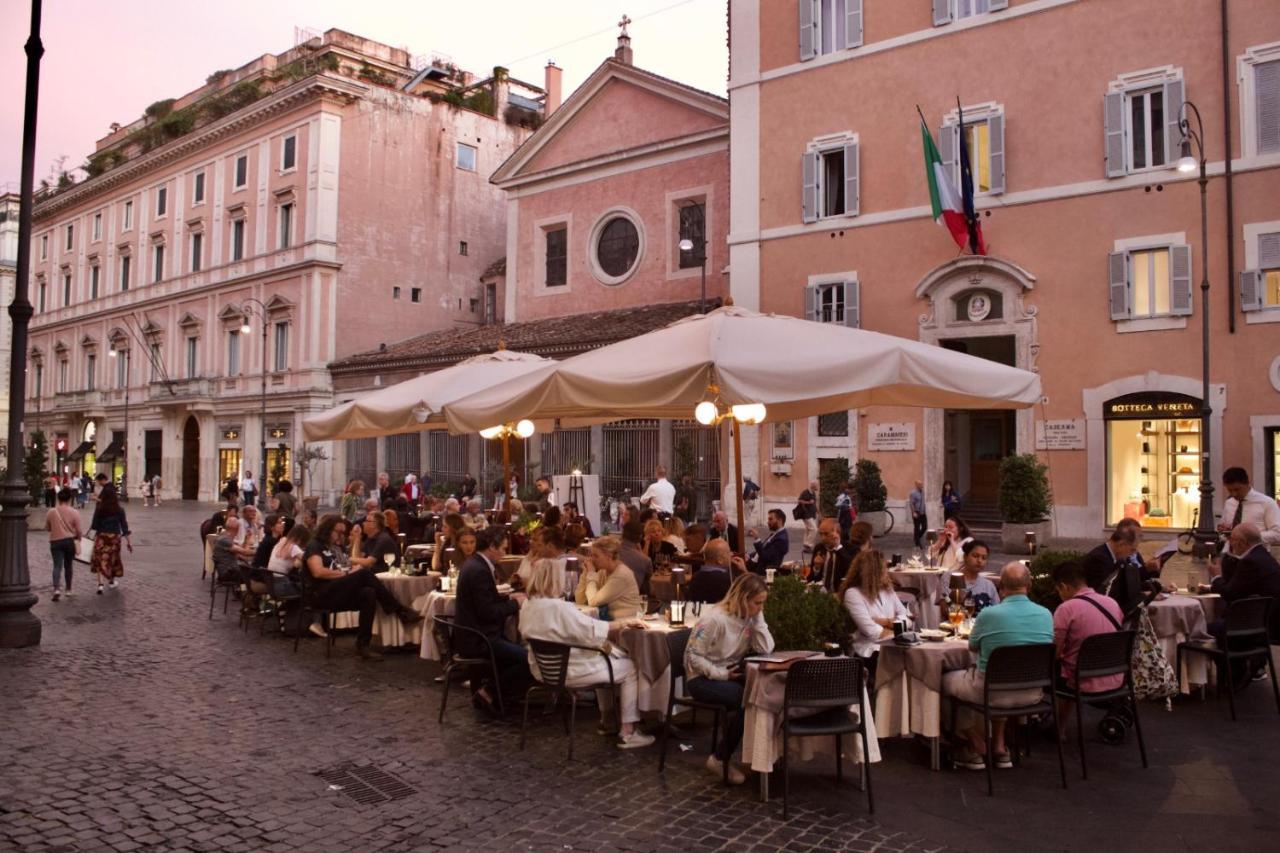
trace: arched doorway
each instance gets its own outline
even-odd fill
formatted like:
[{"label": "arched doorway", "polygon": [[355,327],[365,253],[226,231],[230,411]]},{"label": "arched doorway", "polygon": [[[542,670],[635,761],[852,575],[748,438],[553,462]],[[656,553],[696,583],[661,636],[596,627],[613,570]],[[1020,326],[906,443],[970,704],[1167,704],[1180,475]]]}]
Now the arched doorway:
[{"label": "arched doorway", "polygon": [[183,434],[182,469],[182,499],[187,500],[197,500],[199,492],[200,434],[199,425],[195,416],[189,416],[185,422]]}]

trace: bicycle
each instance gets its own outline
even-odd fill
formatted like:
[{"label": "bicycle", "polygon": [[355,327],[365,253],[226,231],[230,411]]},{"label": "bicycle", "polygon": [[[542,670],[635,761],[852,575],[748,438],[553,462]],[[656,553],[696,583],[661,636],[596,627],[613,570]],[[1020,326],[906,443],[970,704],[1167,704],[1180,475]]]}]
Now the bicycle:
[{"label": "bicycle", "polygon": [[872,525],[873,532],[873,538],[881,538],[890,534],[894,527],[894,514],[885,508],[885,510],[860,512],[857,517],[857,521],[864,521]]}]

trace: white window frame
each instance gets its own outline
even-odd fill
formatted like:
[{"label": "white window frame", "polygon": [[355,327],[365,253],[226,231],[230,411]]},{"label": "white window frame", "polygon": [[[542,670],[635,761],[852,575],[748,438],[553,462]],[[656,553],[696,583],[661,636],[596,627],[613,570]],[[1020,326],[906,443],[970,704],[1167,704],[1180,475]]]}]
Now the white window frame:
[{"label": "white window frame", "polygon": [[[805,294],[804,318],[813,322],[838,324],[854,328],[861,328],[860,286],[857,270],[816,274],[808,276]],[[821,292],[836,286],[843,286],[842,303],[843,322],[832,320],[821,320],[819,314]],[[850,293],[854,297],[850,301]]]},{"label": "white window frame", "polygon": [[90,266],[90,299],[97,299],[101,294],[101,266],[95,263]]},{"label": "white window frame", "polygon": [[[990,142],[988,167],[991,177],[991,189],[985,191],[974,188],[975,197],[1000,195],[1005,192],[1007,175],[1007,158],[1005,110],[1003,104],[996,102],[986,102],[962,107],[966,126],[982,123],[987,123]],[[939,139],[940,152],[957,188],[961,187],[959,153],[959,122],[960,110],[954,108],[944,116]],[[949,143],[942,138],[942,134],[951,134]],[[993,130],[992,119],[997,122]],[[950,153],[946,150],[950,143]],[[954,158],[948,162],[947,156]]]},{"label": "white window frame", "polygon": [[[1172,314],[1150,315],[1125,319],[1110,319],[1118,333],[1125,333],[1185,329],[1188,324],[1188,317],[1195,313],[1193,281],[1192,306],[1192,314]],[[1131,259],[1127,256],[1132,252],[1188,245],[1185,232],[1150,235],[1116,240],[1113,245],[1113,252],[1126,254],[1126,275],[1131,276]],[[1171,310],[1174,302],[1172,255],[1170,261],[1170,286],[1171,290],[1169,302]],[[1107,297],[1110,305],[1110,294],[1108,290]]]},{"label": "white window frame", "polygon": [[149,359],[151,367],[150,374],[150,382],[158,382],[160,378],[160,369],[162,361],[162,348],[161,344],[152,342],[149,346]]},{"label": "white window frame", "polygon": [[155,188],[155,218],[158,219],[166,218],[169,208],[168,189],[167,185],[160,185]]},{"label": "white window frame", "polygon": [[273,350],[272,363],[274,372],[283,372],[289,370],[289,330],[290,324],[288,320],[273,321]]},{"label": "white window frame", "polygon": [[206,171],[203,169],[193,173],[192,188],[192,206],[204,205],[207,191],[207,180]]},{"label": "white window frame", "polygon": [[59,360],[58,393],[64,393],[68,391],[69,369],[69,359],[64,357]]},{"label": "white window frame", "polygon": [[[242,153],[237,155],[233,158],[232,177],[233,183],[232,190],[237,191],[243,189],[247,186],[249,166],[249,158],[248,153]],[[240,164],[244,163],[244,180],[239,182]]]},{"label": "white window frame", "polygon": [[227,377],[236,377],[240,375],[242,366],[241,353],[241,331],[237,329],[229,329],[227,336]]},{"label": "white window frame", "polygon": [[38,298],[36,311],[43,314],[47,309],[47,281],[43,279],[38,279],[37,284],[37,294]]},{"label": "white window frame", "polygon": [[103,219],[102,212],[98,212],[93,215],[92,236],[92,240],[96,242],[100,241],[102,237],[102,225]]},{"label": "white window frame", "polygon": [[[809,141],[806,147],[806,155],[817,155],[815,176],[814,218],[806,222],[816,222],[843,217],[856,217],[860,211],[860,152],[859,135],[851,130],[838,133],[817,137]],[[824,155],[840,151],[845,157],[842,175],[842,179],[845,183],[844,211],[837,213],[831,213],[825,210],[825,174]],[[851,200],[848,190],[849,166],[847,151],[851,145],[854,149],[854,179],[856,190]],[[802,175],[802,195],[806,190],[807,183]]]},{"label": "white window frame", "polygon": [[[455,158],[456,168],[465,171],[474,172],[478,172],[478,160],[479,150],[477,146],[464,142],[456,141]],[[469,168],[463,164],[462,149],[468,149],[471,153],[471,167]]]},{"label": "white window frame", "polygon": [[1280,61],[1280,42],[1273,42],[1248,48],[1245,53],[1237,57],[1237,78],[1240,102],[1240,114],[1241,148],[1242,156],[1248,158],[1262,156],[1270,157],[1280,155],[1280,150],[1264,154],[1259,151],[1258,138],[1256,76],[1256,67],[1261,64]]},{"label": "white window frame", "polygon": [[[1165,158],[1163,164],[1135,168],[1132,164],[1132,120],[1131,97],[1159,89],[1167,96],[1172,88],[1181,93],[1182,100],[1186,100],[1184,76],[1181,67],[1165,66],[1120,75],[1108,85],[1107,96],[1120,95],[1120,131],[1113,131],[1107,121],[1107,106],[1104,99],[1104,170],[1108,178],[1170,170],[1177,159],[1177,145],[1182,135],[1170,127],[1176,128],[1181,102],[1171,107],[1169,103],[1163,104],[1165,131]],[[1122,169],[1105,162],[1109,135],[1119,132],[1123,150]]]},{"label": "white window frame", "polygon": [[247,235],[247,226],[245,217],[237,217],[230,222],[230,233],[228,243],[228,254],[230,262],[235,263],[243,261],[246,255],[245,251]]},{"label": "white window frame", "polygon": [[198,377],[199,363],[199,338],[193,335],[185,337],[185,357],[184,361],[186,370],[186,379],[193,379]]},{"label": "white window frame", "polygon": [[[984,17],[990,13],[1007,9],[1009,0],[932,0],[933,16],[933,26],[941,26],[960,21]],[[978,10],[977,6],[986,6]],[[967,8],[966,14],[961,14]]]},{"label": "white window frame", "polygon": [[72,299],[73,283],[73,277],[70,269],[65,269],[61,272],[62,278],[62,299],[63,307],[69,307]]},{"label": "white window frame", "polygon": [[86,380],[85,391],[96,391],[96,354],[92,353],[87,353],[85,362],[86,368]]},{"label": "white window frame", "polygon": [[65,227],[65,251],[72,251],[74,248],[74,223],[68,223]]},{"label": "white window frame", "polygon": [[[1256,272],[1264,272],[1261,262],[1260,239],[1262,235],[1280,233],[1280,219],[1266,222],[1251,223],[1243,226],[1243,234],[1245,249],[1245,269],[1241,277]],[[1243,301],[1243,280],[1240,284],[1243,313],[1247,324],[1280,323],[1280,306],[1264,304],[1253,308],[1245,308]]]},{"label": "white window frame", "polygon": [[133,200],[126,200],[123,205],[122,224],[121,231],[130,231],[133,227]]},{"label": "white window frame", "polygon": [[190,272],[200,272],[203,268],[203,255],[204,251],[203,230],[199,231],[192,231],[189,235],[189,268]]},{"label": "white window frame", "polygon": [[152,260],[152,283],[161,282],[164,278],[165,250],[165,243],[162,241],[158,241],[152,244],[151,262]]},{"label": "white window frame", "polygon": [[[604,211],[597,219],[586,244],[588,266],[594,276],[600,283],[610,287],[622,286],[631,280],[642,267],[646,259],[647,238],[643,220],[637,211],[629,207],[619,205]],[[630,267],[621,275],[615,276],[608,274],[599,263],[598,254],[598,244],[606,226],[619,217],[628,220],[636,231],[638,244],[636,258]],[[568,264],[571,254],[568,246],[566,246],[566,263]],[[568,277],[568,268],[566,268],[566,284]]]},{"label": "white window frame", "polygon": [[116,389],[124,389],[127,385],[128,378],[126,373],[126,369],[128,360],[128,349],[114,350],[116,353],[115,359],[116,365]]},{"label": "white window frame", "polygon": [[125,292],[129,290],[131,285],[132,271],[132,255],[128,254],[124,254],[120,256],[120,274],[119,278],[120,292]]},{"label": "white window frame", "polygon": [[863,45],[863,10],[864,0],[830,0],[833,22],[843,17],[845,21],[845,36],[843,44],[836,44],[837,29],[832,35],[830,50],[824,50],[825,32],[823,25],[823,0],[799,0],[800,60],[805,61],[818,57],[831,55]]},{"label": "white window frame", "polygon": [[[284,136],[281,141],[280,164],[280,173],[285,174],[293,172],[297,170],[298,150],[298,134],[295,132]],[[293,163],[286,163],[286,153],[287,145],[291,140],[293,144]]]},{"label": "white window frame", "polygon": [[293,245],[294,215],[296,207],[293,201],[278,204],[277,223],[277,240],[279,249],[287,249]]}]

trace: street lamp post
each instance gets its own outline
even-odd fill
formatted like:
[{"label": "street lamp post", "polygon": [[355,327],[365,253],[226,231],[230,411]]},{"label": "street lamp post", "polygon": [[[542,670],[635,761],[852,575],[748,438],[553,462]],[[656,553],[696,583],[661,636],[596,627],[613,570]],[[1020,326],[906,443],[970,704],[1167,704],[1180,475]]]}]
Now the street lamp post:
[{"label": "street lamp post", "polygon": [[[128,503],[128,489],[127,485],[128,465],[129,430],[129,416],[131,369],[131,350],[127,347],[123,349],[124,355],[124,435],[122,455],[122,471],[120,485],[120,500]],[[113,358],[119,358],[119,351],[113,347],[109,351],[109,355]]]},{"label": "street lamp post", "polygon": [[[1199,172],[1198,182],[1200,190],[1202,278],[1200,287],[1202,298],[1202,396],[1200,438],[1201,471],[1199,516],[1196,532],[1197,538],[1206,543],[1216,539],[1213,510],[1213,498],[1214,488],[1211,476],[1210,421],[1212,410],[1210,402],[1210,345],[1207,222],[1207,164],[1204,143],[1203,123],[1198,109],[1192,102],[1184,101],[1179,110],[1179,125],[1182,135],[1179,158],[1175,165],[1180,173]],[[1189,121],[1189,112],[1196,117],[1196,129],[1192,128]],[[1199,154],[1198,160],[1192,153],[1192,140]]]},{"label": "street lamp post", "polygon": [[480,436],[485,439],[501,438],[503,455],[503,479],[501,492],[503,496],[502,509],[506,510],[509,505],[510,496],[510,457],[509,446],[510,438],[514,436],[525,439],[533,435],[535,431],[535,426],[532,421],[526,419],[513,423],[509,423],[485,429],[480,431]]},{"label": "street lamp post", "polygon": [[701,279],[699,313],[706,313],[706,250],[707,242],[705,232],[705,211],[703,217],[702,233],[697,241],[687,237],[680,240],[679,249],[683,252],[689,252],[697,248],[698,253],[696,257],[700,265]]},{"label": "street lamp post", "polygon": [[42,0],[32,0],[30,34],[24,48],[27,58],[21,165],[21,182],[15,292],[9,311],[12,322],[12,344],[10,358],[8,445],[8,469],[3,487],[0,491],[0,648],[18,648],[40,644],[42,623],[30,610],[37,600],[30,588],[27,546],[27,508],[30,498],[24,479],[24,424],[29,320],[32,314],[29,291],[35,144],[40,63],[44,50],[40,35]]},{"label": "street lamp post", "polygon": [[260,509],[265,513],[267,506],[266,486],[267,482],[267,433],[266,416],[268,359],[267,346],[268,342],[267,335],[268,316],[266,306],[262,301],[248,296],[241,307],[241,312],[245,319],[240,331],[247,336],[252,330],[247,318],[256,314],[261,319],[262,357],[261,391],[260,398],[260,459],[261,465],[259,475],[260,488],[258,494]]},{"label": "street lamp post", "polygon": [[759,403],[735,404],[725,410],[719,396],[720,391],[715,382],[709,382],[705,397],[695,408],[695,419],[704,426],[718,425],[725,420],[731,420],[734,461],[736,478],[735,489],[735,499],[738,527],[738,542],[732,543],[736,553],[745,557],[745,529],[741,443],[740,431],[743,424],[761,424],[767,415],[766,405]]}]

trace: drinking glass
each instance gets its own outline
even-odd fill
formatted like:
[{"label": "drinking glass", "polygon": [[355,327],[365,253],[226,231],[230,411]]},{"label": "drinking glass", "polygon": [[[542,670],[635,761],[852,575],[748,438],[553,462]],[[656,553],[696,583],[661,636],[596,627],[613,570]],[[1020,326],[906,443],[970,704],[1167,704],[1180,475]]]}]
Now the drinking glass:
[{"label": "drinking glass", "polygon": [[649,602],[648,597],[642,595],[640,598],[641,604],[639,616],[642,617],[648,614]]},{"label": "drinking glass", "polygon": [[385,553],[383,556],[384,563],[388,571],[391,571],[395,561],[395,555],[392,553]]},{"label": "drinking glass", "polygon": [[962,607],[958,605],[952,604],[949,610],[948,617],[949,622],[953,628],[957,628],[964,620],[964,611]]},{"label": "drinking glass", "polygon": [[971,620],[975,617],[976,609],[976,602],[971,598],[967,598],[962,605],[967,619]]}]

